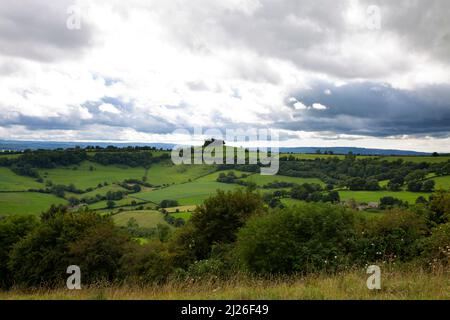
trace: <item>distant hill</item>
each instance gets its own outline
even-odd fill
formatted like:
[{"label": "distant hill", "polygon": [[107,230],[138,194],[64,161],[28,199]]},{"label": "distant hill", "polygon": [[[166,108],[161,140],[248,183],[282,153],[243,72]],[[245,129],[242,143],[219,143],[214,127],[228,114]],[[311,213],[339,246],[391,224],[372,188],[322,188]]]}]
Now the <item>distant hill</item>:
[{"label": "distant hill", "polygon": [[[174,144],[160,143],[138,143],[126,142],[122,143],[100,142],[66,142],[44,141],[24,141],[0,140],[0,150],[8,150],[21,151],[27,149],[46,149],[71,148],[78,146],[83,148],[87,146],[98,146],[102,147],[113,146],[119,147],[136,146],[148,146],[165,149],[171,149],[175,146]],[[306,153],[313,154],[320,150],[321,153],[332,152],[335,154],[347,154],[351,151],[353,154],[368,155],[384,155],[411,156],[430,155],[430,153],[389,149],[374,149],[366,148],[344,147],[295,147],[291,148],[280,148],[280,152],[287,153]]]},{"label": "distant hill", "polygon": [[147,146],[154,147],[158,149],[169,149],[173,148],[174,144],[156,143],[122,143],[100,142],[66,142],[44,141],[20,141],[4,140],[0,140],[0,150],[7,150],[22,151],[28,149],[34,150],[39,149],[43,149],[72,148],[78,146],[84,148],[87,146],[97,146],[101,147],[114,146],[118,147],[139,146]]},{"label": "distant hill", "polygon": [[375,149],[367,148],[345,147],[295,147],[293,148],[280,148],[280,152],[287,153],[317,153],[318,150],[322,153],[329,152],[331,151],[335,154],[347,154],[351,151],[353,154],[368,155],[384,155],[407,156],[423,156],[430,155],[430,153],[411,151],[400,150],[390,149]]}]

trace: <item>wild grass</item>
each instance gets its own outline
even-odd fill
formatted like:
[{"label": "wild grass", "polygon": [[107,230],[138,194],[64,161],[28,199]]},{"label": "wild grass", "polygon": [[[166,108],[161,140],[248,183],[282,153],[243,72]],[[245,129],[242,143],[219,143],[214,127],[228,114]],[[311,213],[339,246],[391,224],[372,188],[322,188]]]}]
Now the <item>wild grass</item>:
[{"label": "wild grass", "polygon": [[366,285],[368,275],[362,269],[333,275],[320,274],[305,276],[295,276],[280,278],[264,279],[239,275],[225,281],[211,279],[196,282],[192,281],[173,281],[160,285],[99,285],[84,287],[80,290],[54,289],[43,288],[25,291],[14,289],[8,292],[0,292],[0,299],[29,299],[46,300],[63,299],[92,300],[102,299],[121,300],[185,300],[189,299],[210,300],[333,300],[381,300],[445,300],[450,299],[450,270],[441,269],[433,272],[427,272],[422,270],[410,271],[382,271],[381,279],[381,290],[369,290]]}]

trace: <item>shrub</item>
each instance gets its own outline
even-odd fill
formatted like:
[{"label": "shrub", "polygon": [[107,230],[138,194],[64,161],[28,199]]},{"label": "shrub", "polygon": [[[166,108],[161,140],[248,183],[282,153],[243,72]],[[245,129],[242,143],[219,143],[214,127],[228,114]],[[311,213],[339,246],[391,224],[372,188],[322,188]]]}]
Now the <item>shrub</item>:
[{"label": "shrub", "polygon": [[433,267],[443,265],[450,265],[450,223],[446,223],[438,226],[432,230],[432,235],[423,241],[422,254],[423,259],[426,264]]},{"label": "shrub", "polygon": [[177,201],[175,200],[168,200],[166,199],[161,201],[159,206],[162,208],[178,207],[177,206],[179,205]]},{"label": "shrub", "polygon": [[426,222],[422,216],[412,212],[397,209],[389,212],[377,219],[369,219],[365,225],[359,231],[360,237],[357,242],[359,249],[355,258],[363,263],[373,263],[377,261],[409,261],[416,257],[419,253],[418,240],[424,237],[427,231]]},{"label": "shrub", "polygon": [[159,283],[165,281],[172,272],[173,272],[171,255],[169,253],[166,246],[158,241],[153,241],[144,245],[134,244],[121,259],[121,274],[123,278],[136,281],[139,283]]},{"label": "shrub", "polygon": [[12,274],[13,279],[18,285],[37,286],[44,284],[51,285],[62,284],[66,274],[66,267],[74,264],[82,267],[82,278],[93,282],[96,277],[114,278],[112,272],[116,268],[118,259],[122,250],[122,246],[127,240],[117,232],[111,218],[106,218],[89,211],[85,211],[77,213],[69,212],[63,207],[55,207],[42,216],[40,225],[14,246],[11,252],[8,267]]},{"label": "shrub", "polygon": [[0,288],[9,288],[12,284],[12,275],[7,266],[10,254],[15,244],[17,243],[29,233],[37,226],[37,222],[35,216],[10,216],[0,220]]},{"label": "shrub", "polygon": [[301,206],[274,211],[266,215],[257,216],[250,220],[239,232],[237,247],[237,254],[244,266],[251,271],[264,274],[303,272],[325,269],[337,269],[339,265],[346,264],[350,259],[350,254],[354,245],[355,232],[354,227],[354,214],[343,208],[324,204],[306,204]]}]

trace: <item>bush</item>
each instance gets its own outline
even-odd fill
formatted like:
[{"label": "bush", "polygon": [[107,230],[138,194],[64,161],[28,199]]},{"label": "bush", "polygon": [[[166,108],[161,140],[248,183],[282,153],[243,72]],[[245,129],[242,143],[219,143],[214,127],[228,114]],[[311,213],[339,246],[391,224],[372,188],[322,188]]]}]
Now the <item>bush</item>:
[{"label": "bush", "polygon": [[433,267],[445,265],[446,266],[450,265],[450,223],[439,225],[439,226],[432,230],[432,235],[423,241],[422,254],[423,259],[425,263],[429,266]]},{"label": "bush", "polygon": [[0,288],[9,288],[12,284],[12,275],[7,265],[11,251],[16,243],[17,243],[37,226],[37,222],[35,216],[10,216],[0,220]]},{"label": "bush", "polygon": [[175,200],[168,200],[166,199],[161,201],[159,206],[162,208],[166,208],[175,207],[179,206],[178,202]]},{"label": "bush", "polygon": [[343,208],[324,204],[306,204],[301,206],[279,210],[266,215],[258,216],[250,220],[239,232],[237,246],[237,254],[244,266],[251,271],[264,274],[274,274],[281,273],[286,274],[297,272],[303,273],[321,269],[334,270],[340,265],[344,265],[351,261],[350,256],[354,243],[355,234],[353,213],[348,211]]},{"label": "bush", "polygon": [[215,245],[227,244],[235,242],[238,229],[243,226],[249,217],[265,210],[263,201],[259,195],[247,190],[240,190],[225,192],[218,190],[216,194],[208,199],[201,205],[196,208],[191,217],[184,227],[176,232],[171,242],[171,248],[176,254],[176,260],[179,266],[184,266],[196,260],[203,260],[208,258],[211,252],[211,248]]},{"label": "bush", "polygon": [[172,265],[171,256],[168,251],[166,246],[157,241],[153,241],[144,245],[134,244],[132,248],[121,258],[121,274],[123,278],[141,283],[160,283],[166,280],[173,270]]},{"label": "bush", "polygon": [[69,265],[79,265],[82,269],[82,279],[90,281],[94,281],[100,278],[112,279],[120,257],[126,238],[117,232],[111,218],[102,217],[93,212],[87,211],[76,213],[69,212],[61,207],[52,209],[41,217],[41,223],[23,239],[15,244],[11,252],[8,267],[11,272],[13,280],[20,285],[31,286],[63,284],[66,277],[66,270]]},{"label": "bush", "polygon": [[422,239],[427,233],[426,220],[421,216],[412,212],[400,210],[397,210],[388,212],[378,219],[369,219],[365,225],[361,228],[359,233],[361,236],[358,240],[359,251],[354,258],[358,260],[362,263],[374,263],[378,261],[409,261],[418,256],[419,253],[418,240]]}]

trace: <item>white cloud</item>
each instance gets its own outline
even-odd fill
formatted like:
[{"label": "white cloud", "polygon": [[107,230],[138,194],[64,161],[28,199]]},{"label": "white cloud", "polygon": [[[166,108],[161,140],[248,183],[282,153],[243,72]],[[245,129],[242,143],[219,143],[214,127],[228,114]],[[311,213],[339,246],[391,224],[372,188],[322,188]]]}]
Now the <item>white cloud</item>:
[{"label": "white cloud", "polygon": [[314,103],[312,106],[313,109],[320,110],[324,110],[328,109],[327,107],[319,103]]},{"label": "white cloud", "polygon": [[108,103],[103,103],[105,104],[102,104],[98,107],[100,111],[105,112],[107,112],[115,114],[119,114],[122,112],[113,105]]}]

